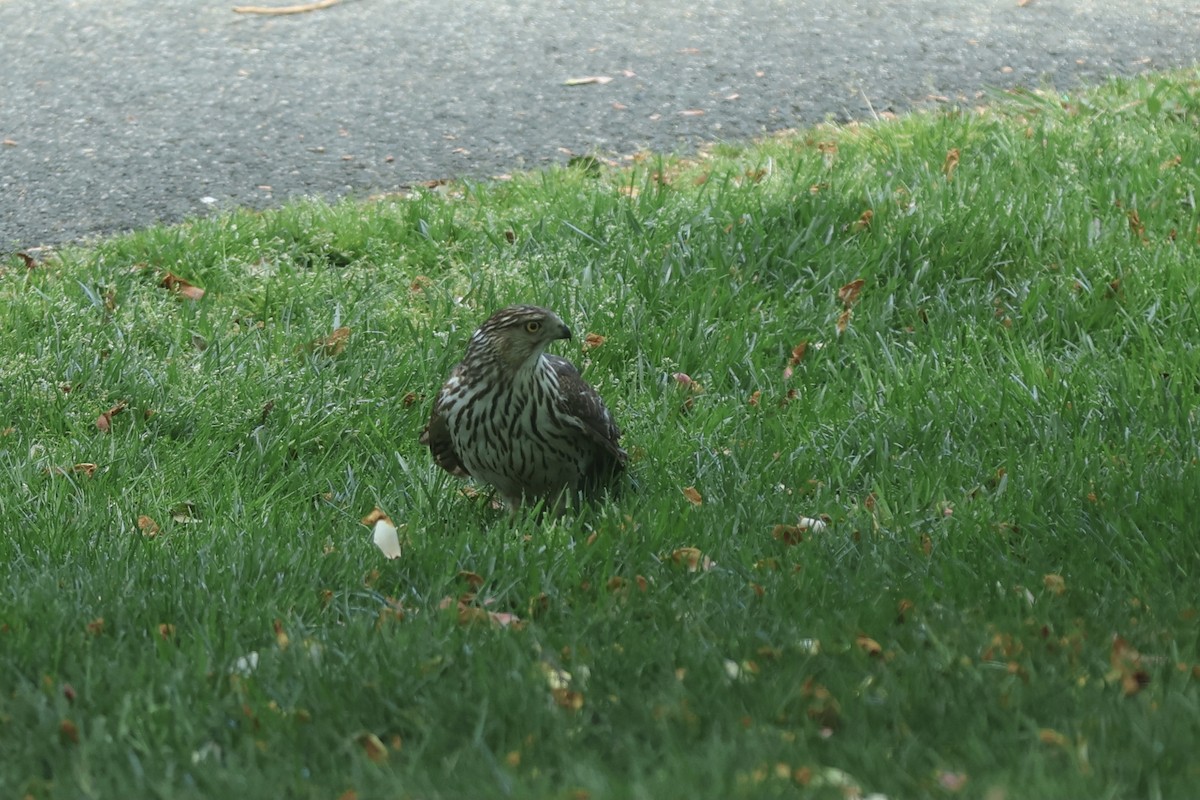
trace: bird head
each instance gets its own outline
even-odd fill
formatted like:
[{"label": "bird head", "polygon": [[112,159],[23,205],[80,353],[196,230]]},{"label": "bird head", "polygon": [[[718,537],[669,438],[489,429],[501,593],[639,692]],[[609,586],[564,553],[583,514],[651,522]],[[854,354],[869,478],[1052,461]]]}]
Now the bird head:
[{"label": "bird head", "polygon": [[468,361],[473,353],[487,354],[504,364],[510,371],[515,372],[524,366],[536,362],[548,344],[559,339],[570,339],[572,335],[570,330],[556,314],[544,308],[530,305],[514,305],[497,311],[475,332],[468,349]]}]

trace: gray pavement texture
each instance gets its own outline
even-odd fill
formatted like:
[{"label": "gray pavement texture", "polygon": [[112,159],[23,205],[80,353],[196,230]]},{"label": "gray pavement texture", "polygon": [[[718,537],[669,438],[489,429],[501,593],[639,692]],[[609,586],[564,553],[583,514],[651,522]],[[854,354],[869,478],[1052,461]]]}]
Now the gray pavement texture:
[{"label": "gray pavement texture", "polygon": [[[576,0],[345,0],[327,9],[288,17],[234,14],[233,3],[196,0],[0,0],[0,252],[56,244],[181,219],[233,205],[267,207],[297,196],[367,195],[443,177],[482,177],[564,161],[570,153],[687,152],[706,140],[738,140],[827,119],[847,120],[939,102],[974,104],[981,89],[1049,85],[1061,90],[1154,69],[1194,66],[1200,58],[1200,0],[923,0]],[[608,82],[567,87],[567,79],[608,76]],[[274,5],[297,0],[243,0]]]}]

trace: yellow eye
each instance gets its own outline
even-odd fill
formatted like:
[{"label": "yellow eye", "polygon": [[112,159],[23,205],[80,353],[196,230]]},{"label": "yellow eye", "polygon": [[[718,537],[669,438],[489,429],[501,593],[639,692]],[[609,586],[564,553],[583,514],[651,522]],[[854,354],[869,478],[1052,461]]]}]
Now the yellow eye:
[{"label": "yellow eye", "polygon": [[525,329],[530,333],[535,333],[539,331],[542,327],[542,323],[538,321],[531,321],[526,324]]}]

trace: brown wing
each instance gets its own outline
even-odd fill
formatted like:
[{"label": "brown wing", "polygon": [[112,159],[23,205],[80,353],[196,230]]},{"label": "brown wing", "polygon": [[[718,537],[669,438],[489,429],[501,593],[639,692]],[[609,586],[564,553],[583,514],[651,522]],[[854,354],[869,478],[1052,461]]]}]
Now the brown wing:
[{"label": "brown wing", "polygon": [[454,475],[463,478],[469,477],[469,473],[461,463],[458,455],[454,449],[446,417],[442,410],[443,401],[459,372],[457,366],[450,380],[442,387],[434,401],[429,422],[421,434],[419,440],[421,444],[428,446],[435,461],[439,466]]},{"label": "brown wing", "polygon": [[607,458],[602,460],[601,471],[609,471],[623,468],[627,459],[627,453],[618,445],[621,432],[599,395],[580,375],[575,366],[565,359],[547,353],[545,357],[557,374],[561,393],[561,401],[570,415],[578,419],[587,435]]}]

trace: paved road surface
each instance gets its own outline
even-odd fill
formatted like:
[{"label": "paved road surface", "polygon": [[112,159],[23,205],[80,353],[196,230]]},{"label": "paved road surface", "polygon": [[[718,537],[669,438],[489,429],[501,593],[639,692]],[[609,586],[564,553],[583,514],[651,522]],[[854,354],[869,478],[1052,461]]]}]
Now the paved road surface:
[{"label": "paved road surface", "polygon": [[[972,102],[981,88],[1052,83],[1060,89],[1154,69],[1194,65],[1200,57],[1200,0],[967,0],[464,0],[345,0],[329,9],[282,18],[234,14],[232,0],[0,0],[0,251],[47,245],[184,218],[234,204],[264,207],[300,195],[364,195],[435,177],[491,175],[565,160],[565,151],[686,150],[705,140],[745,138],[830,117],[841,120],[920,106],[934,96]],[[609,83],[566,87],[566,79],[611,76]],[[278,5],[294,0],[243,0]]]}]

